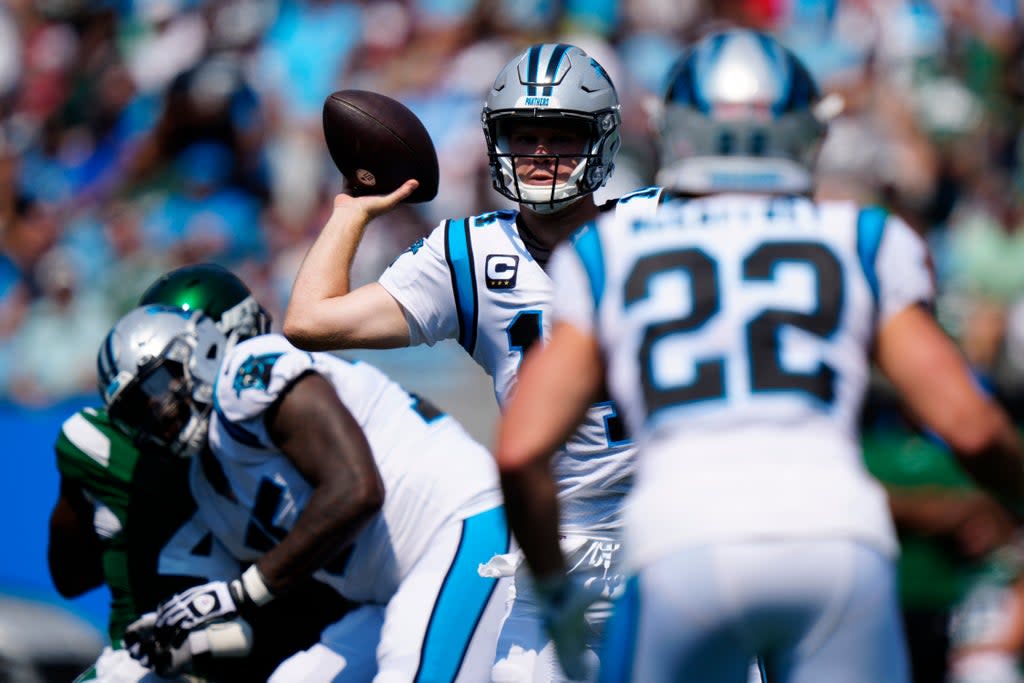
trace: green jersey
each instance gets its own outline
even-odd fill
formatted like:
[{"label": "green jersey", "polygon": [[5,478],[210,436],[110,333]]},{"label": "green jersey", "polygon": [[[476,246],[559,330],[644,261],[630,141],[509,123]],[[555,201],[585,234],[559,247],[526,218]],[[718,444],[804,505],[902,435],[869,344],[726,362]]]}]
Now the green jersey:
[{"label": "green jersey", "polygon": [[[213,536],[193,519],[196,507],[189,490],[188,477],[189,462],[161,454],[141,454],[129,438],[114,426],[104,410],[86,408],[64,421],[56,445],[57,464],[64,481],[76,484],[93,506],[93,526],[103,545],[103,574],[112,596],[109,630],[111,643],[118,644],[126,627],[143,612],[154,610],[161,600],[212,575]],[[236,564],[217,572],[237,571]]]},{"label": "green jersey", "polygon": [[[943,540],[922,534],[904,533],[900,537],[901,551],[898,567],[901,597],[904,606],[910,608],[949,609],[962,599],[980,578],[990,575],[994,568],[992,557],[973,560],[961,559]],[[902,429],[883,430],[877,429],[864,434],[862,441],[866,466],[870,472],[885,484],[898,487],[917,488],[936,487],[947,490],[971,490],[977,488],[946,448],[918,434]]]}]

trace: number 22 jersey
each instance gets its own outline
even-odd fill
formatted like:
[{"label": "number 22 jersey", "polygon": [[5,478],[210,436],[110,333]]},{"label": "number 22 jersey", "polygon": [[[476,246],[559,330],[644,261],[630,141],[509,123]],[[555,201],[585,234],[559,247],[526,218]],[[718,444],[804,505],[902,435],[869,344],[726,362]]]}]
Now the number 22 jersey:
[{"label": "number 22 jersey", "polygon": [[681,545],[764,538],[852,537],[891,555],[897,549],[884,493],[863,467],[856,424],[869,376],[869,355],[878,327],[911,305],[932,303],[933,285],[926,245],[904,222],[876,208],[862,208],[850,202],[812,202],[804,198],[725,195],[663,203],[656,216],[643,220],[602,220],[583,229],[552,256],[551,272],[556,283],[555,317],[596,336],[605,356],[608,385],[642,451],[626,522],[627,565],[634,569]]},{"label": "number 22 jersey", "polygon": [[[493,379],[497,403],[503,405],[513,390],[522,358],[531,345],[549,337],[551,326],[552,281],[527,248],[517,226],[518,211],[504,210],[443,222],[427,238],[414,244],[383,273],[378,282],[402,305],[409,325],[411,344],[432,343],[454,338]],[[553,460],[553,473],[558,484],[562,533],[593,536],[621,528],[619,513],[623,497],[632,482],[634,448],[626,436],[614,404],[609,400],[592,405],[582,425]],[[661,197],[661,188],[644,188],[618,199],[606,212],[627,216],[653,213]]]}]

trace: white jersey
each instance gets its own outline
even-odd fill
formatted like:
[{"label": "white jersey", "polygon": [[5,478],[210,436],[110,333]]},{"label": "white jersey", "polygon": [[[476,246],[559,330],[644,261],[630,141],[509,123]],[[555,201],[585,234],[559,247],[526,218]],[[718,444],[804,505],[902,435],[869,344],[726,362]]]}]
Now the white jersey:
[{"label": "white jersey", "polygon": [[191,470],[191,485],[199,510],[219,539],[242,561],[254,561],[273,546],[292,528],[313,490],[285,455],[274,446],[264,424],[265,411],[300,376],[313,371],[328,379],[366,435],[386,490],[383,509],[356,539],[352,548],[315,576],[354,601],[385,603],[430,545],[436,531],[448,521],[463,519],[501,505],[497,471],[489,452],[470,438],[456,421],[400,387],[375,368],[362,362],[352,363],[331,354],[300,351],[278,334],[254,338],[237,345],[224,361],[215,388],[215,408],[210,427],[210,451],[197,458]]},{"label": "white jersey", "polygon": [[[526,247],[517,226],[518,211],[506,210],[445,222],[399,257],[380,277],[379,283],[401,304],[406,313],[412,344],[432,344],[448,338],[456,339],[493,379],[497,403],[502,407],[513,391],[521,361],[527,349],[535,342],[549,338],[551,326],[552,283],[542,264],[537,262]],[[620,527],[621,500],[631,484],[635,449],[627,438],[615,405],[608,399],[593,405],[581,426],[553,461],[553,474],[558,483],[563,533],[597,536]],[[661,188],[644,188],[619,199],[609,213],[633,216],[653,213],[661,197]]]},{"label": "white jersey", "polygon": [[633,220],[605,218],[581,231],[553,256],[551,269],[557,286],[555,317],[596,335],[603,347],[609,386],[643,452],[626,524],[627,564],[634,569],[682,545],[734,539],[838,536],[864,541],[892,555],[896,545],[883,489],[864,471],[856,425],[869,374],[869,352],[878,326],[905,307],[932,301],[933,286],[926,246],[905,223],[879,209],[863,209],[850,202],[815,203],[803,198],[720,195],[665,203],[654,218]]}]

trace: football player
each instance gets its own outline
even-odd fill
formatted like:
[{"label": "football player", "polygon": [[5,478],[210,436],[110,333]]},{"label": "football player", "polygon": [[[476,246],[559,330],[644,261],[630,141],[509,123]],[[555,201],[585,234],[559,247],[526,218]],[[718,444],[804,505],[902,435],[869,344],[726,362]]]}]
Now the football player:
[{"label": "football player", "polygon": [[[500,194],[518,203],[518,210],[503,210],[445,221],[396,260],[376,282],[350,291],[348,268],[370,219],[391,209],[415,187],[415,180],[388,196],[336,196],[333,213],[299,269],[284,323],[284,334],[300,348],[319,349],[408,346],[455,338],[492,378],[499,406],[513,393],[521,363],[528,350],[550,334],[551,283],[547,270],[550,251],[574,230],[603,211],[632,215],[652,212],[662,194],[658,188],[645,188],[599,208],[592,195],[611,177],[620,140],[620,113],[617,92],[603,67],[577,47],[566,44],[536,44],[511,60],[499,73],[487,97],[482,115],[493,185]],[[579,429],[566,435],[564,448],[539,466],[553,469],[560,517],[558,527],[574,581],[592,588],[586,642],[593,646],[610,609],[608,599],[619,584],[620,506],[632,479],[634,450],[625,433],[615,405],[605,397],[595,397]],[[563,681],[542,622],[546,599],[555,597],[543,577],[531,580],[523,567],[516,579],[516,598],[502,632],[494,675],[496,681]],[[517,557],[484,569],[496,573],[516,571]]]},{"label": "football player", "polygon": [[[933,286],[926,245],[903,221],[879,208],[810,200],[812,162],[825,127],[813,113],[818,93],[803,64],[768,35],[736,29],[708,35],[676,64],[665,99],[661,181],[682,195],[646,218],[601,217],[554,253],[551,268],[556,285],[553,338],[527,360],[499,428],[497,456],[513,531],[537,509],[553,518],[549,483],[535,465],[556,449],[606,383],[642,448],[625,518],[627,586],[608,628],[600,681],[744,681],[748,657],[762,655],[769,681],[908,682],[908,668],[896,593],[894,562],[897,546],[883,489],[862,467],[856,421],[872,358],[917,415],[951,446],[969,473],[1019,511],[1024,500],[1024,450],[1006,415],[978,390],[959,352],[930,315]],[[519,537],[528,561],[537,573],[565,576],[565,562],[549,520]],[[564,660],[578,660],[580,619],[567,609],[557,645]],[[562,604],[573,605],[575,588],[564,578]]]},{"label": "football player", "polygon": [[203,311],[149,305],[130,312],[115,325],[100,350],[98,362],[107,410],[114,422],[130,426],[151,443],[168,451],[195,453],[189,476],[199,515],[234,558],[248,567],[228,579],[215,580],[179,593],[128,627],[131,653],[144,663],[172,672],[185,660],[180,649],[215,637],[202,635],[208,630],[255,619],[311,576],[359,606],[325,629],[318,643],[285,661],[268,679],[273,682],[354,681],[480,681],[489,674],[510,580],[480,577],[478,563],[509,552],[510,541],[493,458],[451,418],[419,397],[409,394],[370,365],[295,349],[279,334],[260,335],[236,345],[224,356],[227,341]]},{"label": "football player", "polygon": [[[86,408],[64,421],[56,445],[57,466],[60,472],[60,492],[51,515],[48,557],[52,579],[60,594],[71,598],[106,583],[112,598],[108,629],[111,642],[91,669],[77,680],[124,683],[157,679],[155,674],[131,658],[122,643],[126,626],[176,592],[214,577],[233,577],[239,566],[195,515],[196,506],[188,488],[188,461],[136,443],[134,432],[114,424],[104,408]],[[207,312],[231,344],[269,330],[270,318],[241,281],[228,270],[212,263],[184,266],[161,277],[146,290],[139,303],[174,305]],[[303,622],[285,631],[273,632],[273,622],[257,625],[258,656],[205,667],[204,674],[229,680],[265,678],[284,656],[315,643],[321,627],[340,617],[346,605],[335,593],[312,584],[301,591],[308,600],[302,605]]]}]

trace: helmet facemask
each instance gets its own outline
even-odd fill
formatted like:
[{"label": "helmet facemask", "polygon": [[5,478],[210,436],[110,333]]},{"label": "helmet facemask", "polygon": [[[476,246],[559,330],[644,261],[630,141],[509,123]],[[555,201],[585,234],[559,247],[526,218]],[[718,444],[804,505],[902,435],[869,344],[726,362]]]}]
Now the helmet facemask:
[{"label": "helmet facemask", "polygon": [[[148,327],[150,320],[136,315],[141,309],[136,309],[115,326],[101,352],[100,366],[117,370],[113,378],[101,377],[101,391],[111,420],[141,446],[155,446],[179,457],[190,457],[199,453],[206,444],[216,375],[225,345],[225,339],[210,319],[198,312],[184,315],[162,312],[163,319]],[[170,340],[156,352],[132,343],[133,339],[151,339],[151,344],[162,343],[169,336]],[[168,317],[177,315],[182,323],[175,327]],[[112,341],[116,334],[121,338],[118,342]]]},{"label": "helmet facemask", "polygon": [[[485,132],[494,187],[504,196],[541,213],[553,213],[596,191],[605,184],[614,166],[613,159],[620,142],[618,132],[619,116],[617,111],[608,111],[597,117],[589,113],[560,111],[554,114],[538,112],[528,115],[518,111],[492,112],[485,115]],[[535,152],[517,151],[513,139],[519,129],[535,131],[549,129],[556,138],[559,130],[564,129],[566,136],[579,136],[578,150]],[[548,173],[551,177],[538,182],[531,182],[517,171],[518,166],[531,167],[530,159],[540,160],[539,169],[549,165]]]},{"label": "helmet facemask", "polygon": [[221,313],[220,318],[216,323],[217,327],[227,338],[227,345],[224,355],[238,343],[247,339],[269,333],[271,325],[271,318],[269,314],[252,296],[248,296],[237,304]]}]

